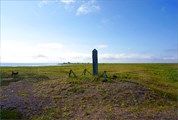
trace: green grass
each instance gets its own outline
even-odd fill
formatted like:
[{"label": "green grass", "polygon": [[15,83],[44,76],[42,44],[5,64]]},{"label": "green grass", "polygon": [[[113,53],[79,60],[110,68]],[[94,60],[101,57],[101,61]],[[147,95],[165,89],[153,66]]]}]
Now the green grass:
[{"label": "green grass", "polygon": [[1,112],[0,115],[1,120],[5,120],[9,119],[13,120],[11,119],[15,120],[18,120],[22,118],[22,114],[18,111],[14,110],[3,110],[1,111],[0,112]]},{"label": "green grass", "polygon": [[[53,101],[53,105],[42,109],[40,115],[35,115],[31,117],[38,120],[38,119],[42,120],[49,119],[68,119],[72,118],[79,119],[132,119],[154,119],[158,118],[163,119],[173,119],[177,117],[176,108],[178,107],[177,103],[178,91],[178,64],[99,64],[99,76],[93,76],[88,73],[84,76],[82,74],[85,67],[92,74],[92,64],[72,64],[74,65],[59,66],[37,67],[1,67],[1,86],[6,86],[10,83],[26,79],[37,80],[33,85],[37,87],[32,91],[39,97],[44,94],[44,95],[52,97]],[[18,71],[19,75],[15,78],[11,78],[11,71]],[[104,71],[108,71],[107,72],[108,77],[105,83],[102,75]],[[69,77],[68,74],[70,69],[72,69],[76,76]],[[80,117],[76,117],[76,113],[80,113]],[[10,80],[4,80],[10,78]],[[131,86],[126,86],[129,84]]]}]

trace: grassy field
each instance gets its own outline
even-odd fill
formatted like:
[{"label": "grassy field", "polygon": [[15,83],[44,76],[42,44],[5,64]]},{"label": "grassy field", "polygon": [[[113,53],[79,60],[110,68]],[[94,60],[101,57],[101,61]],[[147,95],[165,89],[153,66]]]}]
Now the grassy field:
[{"label": "grassy field", "polygon": [[[1,96],[1,119],[31,119],[44,120],[51,119],[49,120],[58,119],[76,119],[80,120],[87,119],[107,119],[109,120],[122,119],[177,119],[178,115],[177,113],[178,101],[178,64],[99,64],[99,76],[93,76],[88,73],[86,75],[82,75],[85,68],[92,74],[92,64],[72,64],[74,65],[39,67],[1,67]],[[18,75],[14,77],[10,76],[12,71],[19,71]],[[70,69],[77,75],[69,77],[68,74]],[[102,74],[106,70],[108,78],[106,82]]]}]

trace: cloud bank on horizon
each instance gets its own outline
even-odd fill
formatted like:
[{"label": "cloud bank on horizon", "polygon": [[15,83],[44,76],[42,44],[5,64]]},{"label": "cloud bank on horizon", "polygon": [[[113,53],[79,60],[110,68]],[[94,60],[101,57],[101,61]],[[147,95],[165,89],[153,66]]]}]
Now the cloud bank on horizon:
[{"label": "cloud bank on horizon", "polygon": [[151,1],[147,0],[143,1],[137,0],[131,1],[127,0],[123,1],[110,1],[88,0],[42,0],[40,1],[2,1],[1,20],[2,18],[1,27],[1,62],[31,62],[35,63],[44,62],[56,63],[69,62],[91,62],[91,52],[95,47],[99,53],[99,62],[102,63],[149,63],[178,63],[178,32],[178,27],[176,27],[178,19],[178,5],[176,0],[164,1]]}]

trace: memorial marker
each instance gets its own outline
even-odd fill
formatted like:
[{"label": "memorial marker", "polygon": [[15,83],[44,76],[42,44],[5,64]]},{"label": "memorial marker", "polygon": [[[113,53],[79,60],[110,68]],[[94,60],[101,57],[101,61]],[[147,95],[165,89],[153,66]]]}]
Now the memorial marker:
[{"label": "memorial marker", "polygon": [[92,52],[92,56],[93,64],[93,75],[97,75],[98,73],[98,59],[97,50],[95,48]]}]

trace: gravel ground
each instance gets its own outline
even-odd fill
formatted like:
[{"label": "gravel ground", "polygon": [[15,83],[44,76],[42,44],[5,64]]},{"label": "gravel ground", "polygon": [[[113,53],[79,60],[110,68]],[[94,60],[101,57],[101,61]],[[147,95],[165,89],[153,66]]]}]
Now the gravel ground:
[{"label": "gravel ground", "polygon": [[[70,113],[71,119],[79,119],[77,118],[86,119],[105,119],[109,116],[111,116],[108,111],[112,110],[112,119],[117,119],[121,118],[126,119],[147,119],[147,117],[142,117],[146,113],[155,117],[149,119],[176,119],[176,114],[175,116],[174,108],[168,109],[171,112],[166,112],[166,110],[158,111],[156,114],[153,108],[153,111],[143,109],[146,111],[139,111],[137,116],[131,110],[130,113],[128,108],[136,108],[145,106],[145,101],[158,101],[163,99],[163,102],[167,102],[161,96],[155,93],[148,88],[136,83],[128,81],[123,82],[103,83],[90,83],[78,85],[78,84],[65,83],[61,83],[57,80],[49,81],[33,79],[26,79],[17,82],[13,82],[6,86],[2,86],[0,90],[0,100],[1,98],[0,105],[2,110],[6,109],[11,110],[16,109],[22,113],[23,118],[30,119],[34,116],[39,116],[45,114],[41,112],[43,112],[44,108],[53,107],[60,108],[64,113]],[[160,107],[163,105],[160,101]],[[112,108],[107,108],[106,106],[110,106]],[[90,113],[86,112],[87,108]],[[92,108],[90,111],[90,107]]]},{"label": "gravel ground", "polygon": [[40,109],[50,105],[52,104],[51,99],[50,97],[46,97],[42,95],[40,96],[35,96],[35,94],[33,91],[35,88],[35,86],[33,86],[33,81],[31,80],[21,80],[21,81],[9,83],[11,84],[7,86],[2,86],[0,90],[0,99],[1,97],[0,105],[2,110],[5,109],[11,110],[16,109],[22,113],[26,118],[29,118],[34,115],[39,113],[40,115]]}]

